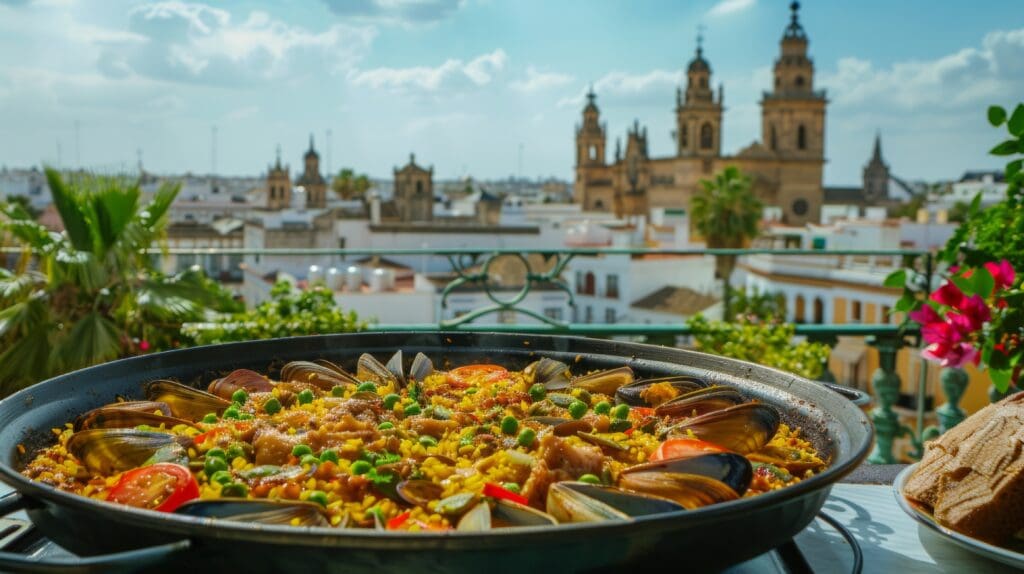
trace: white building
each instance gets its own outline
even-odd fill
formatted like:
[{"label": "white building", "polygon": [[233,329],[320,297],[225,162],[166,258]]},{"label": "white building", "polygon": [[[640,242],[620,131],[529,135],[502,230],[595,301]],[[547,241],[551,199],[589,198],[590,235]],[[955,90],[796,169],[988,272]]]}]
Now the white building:
[{"label": "white building", "polygon": [[948,206],[960,202],[969,204],[980,193],[982,197],[981,204],[986,205],[996,203],[1006,199],[1006,190],[1008,186],[1003,171],[968,171],[957,181],[952,183],[950,193],[935,198],[938,202]]}]

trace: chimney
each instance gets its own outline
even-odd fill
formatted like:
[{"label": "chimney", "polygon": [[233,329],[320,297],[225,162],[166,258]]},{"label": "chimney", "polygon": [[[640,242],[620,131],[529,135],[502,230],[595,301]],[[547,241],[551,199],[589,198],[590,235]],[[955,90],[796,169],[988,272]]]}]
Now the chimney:
[{"label": "chimney", "polygon": [[371,225],[379,225],[381,222],[381,200],[379,194],[375,193],[371,193],[369,199],[370,219]]}]

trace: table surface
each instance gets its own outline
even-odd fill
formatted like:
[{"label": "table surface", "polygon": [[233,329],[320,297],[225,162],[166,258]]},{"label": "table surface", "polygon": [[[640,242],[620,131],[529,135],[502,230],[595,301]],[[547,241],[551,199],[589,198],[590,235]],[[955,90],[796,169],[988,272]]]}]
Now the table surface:
[{"label": "table surface", "polygon": [[[855,537],[863,552],[863,572],[927,573],[968,572],[981,574],[1015,572],[1013,568],[974,554],[946,540],[931,530],[918,524],[897,506],[890,484],[903,465],[863,465],[834,487],[822,510],[843,524]],[[835,530],[817,519],[794,540],[815,573],[851,572],[853,556],[847,543]],[[729,569],[728,574],[788,573],[787,569],[776,553],[769,553]],[[64,552],[52,544],[40,553],[52,556]],[[0,496],[12,490],[0,482]],[[12,518],[26,518],[15,514]]]}]

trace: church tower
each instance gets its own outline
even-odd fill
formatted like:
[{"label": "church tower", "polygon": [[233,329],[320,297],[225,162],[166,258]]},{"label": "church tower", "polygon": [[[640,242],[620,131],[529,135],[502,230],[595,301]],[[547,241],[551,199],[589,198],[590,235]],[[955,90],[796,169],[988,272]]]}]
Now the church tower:
[{"label": "church tower", "polygon": [[635,120],[632,128],[628,130],[624,160],[625,170],[620,173],[620,177],[624,176],[625,180],[618,185],[614,201],[615,212],[618,217],[625,217],[639,215],[646,215],[648,211],[647,190],[650,184],[650,176],[647,131],[646,127],[641,128],[638,120]]},{"label": "church tower", "polygon": [[292,195],[292,186],[288,166],[282,166],[280,146],[278,146],[276,160],[275,164],[268,167],[266,180],[267,192],[266,196],[267,200],[267,208],[273,210],[280,210],[290,207]]},{"label": "church tower", "polygon": [[583,126],[577,125],[576,129],[577,167],[592,166],[605,166],[605,153],[606,135],[605,126],[599,123],[599,110],[595,102],[596,96],[591,87],[587,94],[587,103],[583,111]]},{"label": "church tower", "polygon": [[881,148],[880,135],[876,134],[872,157],[863,169],[863,196],[866,204],[871,204],[888,199],[888,192],[890,176],[889,167],[883,160]]},{"label": "church tower", "polygon": [[723,89],[719,88],[717,100],[711,86],[711,67],[703,56],[702,39],[699,35],[695,57],[689,64],[687,72],[687,84],[684,96],[681,90],[677,89],[677,102],[676,111],[677,125],[674,134],[677,146],[677,157],[695,156],[704,157],[719,157],[721,149],[722,107]]},{"label": "church tower", "polygon": [[415,163],[415,154],[410,154],[409,163],[400,169],[394,167],[394,200],[399,215],[399,219],[403,222],[425,222],[433,220],[433,167],[425,169]]},{"label": "church tower", "polygon": [[310,134],[309,148],[304,156],[304,172],[296,183],[304,187],[306,195],[306,208],[322,208],[326,207],[326,182],[319,172],[319,156],[314,147],[313,135]]}]

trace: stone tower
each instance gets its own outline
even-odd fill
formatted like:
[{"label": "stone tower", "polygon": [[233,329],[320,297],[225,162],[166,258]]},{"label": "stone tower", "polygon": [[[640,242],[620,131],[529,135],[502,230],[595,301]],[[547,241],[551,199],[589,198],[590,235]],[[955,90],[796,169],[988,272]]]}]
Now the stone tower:
[{"label": "stone tower", "polygon": [[267,192],[266,196],[267,200],[267,208],[273,210],[278,210],[290,207],[292,195],[292,187],[288,165],[282,166],[280,146],[278,145],[276,163],[268,167],[266,180]]},{"label": "stone tower", "polygon": [[792,160],[794,177],[783,179],[792,181],[780,189],[777,198],[784,211],[784,219],[790,223],[800,224],[816,220],[820,209],[821,191],[821,170],[824,162],[825,118],[826,99],[824,91],[814,91],[814,65],[808,54],[808,38],[799,21],[799,2],[790,4],[791,18],[780,43],[781,52],[774,64],[774,91],[764,93],[762,101],[762,141],[769,151],[781,160]]},{"label": "stone tower", "polygon": [[304,187],[306,195],[306,208],[322,208],[326,207],[326,182],[319,172],[319,156],[314,147],[313,135],[310,134],[309,148],[304,156],[304,172],[296,183]]},{"label": "stone tower", "polygon": [[890,176],[889,167],[883,160],[881,148],[880,135],[876,133],[872,157],[863,169],[863,193],[866,204],[871,204],[888,198],[888,191]]},{"label": "stone tower", "polygon": [[405,222],[424,222],[433,220],[433,184],[432,180],[433,168],[424,169],[416,164],[414,154],[410,154],[409,163],[400,169],[396,167],[394,171],[394,198],[400,221]]},{"label": "stone tower", "polygon": [[677,123],[674,135],[677,146],[677,156],[719,157],[721,148],[722,107],[723,89],[719,88],[717,100],[711,86],[711,67],[703,56],[702,39],[699,35],[695,57],[688,65],[685,97],[681,90],[677,89],[676,119]]},{"label": "stone tower", "polygon": [[647,190],[650,183],[648,144],[646,127],[640,128],[639,121],[635,120],[632,128],[628,130],[624,160],[625,166],[624,174],[625,181],[616,188],[621,190],[615,197],[615,211],[617,216],[622,217],[634,215],[646,215],[648,211]]},{"label": "stone tower", "polygon": [[591,87],[587,95],[587,103],[583,111],[583,121],[582,126],[578,125],[576,129],[577,167],[605,165],[605,156],[606,134],[605,126],[599,123],[599,110],[595,102],[596,96]]}]

